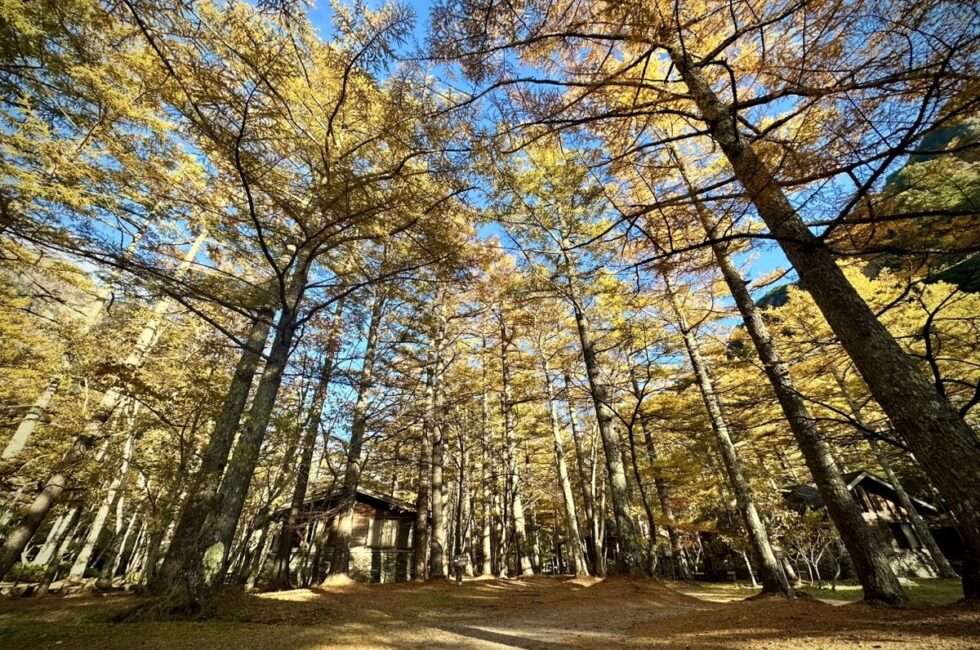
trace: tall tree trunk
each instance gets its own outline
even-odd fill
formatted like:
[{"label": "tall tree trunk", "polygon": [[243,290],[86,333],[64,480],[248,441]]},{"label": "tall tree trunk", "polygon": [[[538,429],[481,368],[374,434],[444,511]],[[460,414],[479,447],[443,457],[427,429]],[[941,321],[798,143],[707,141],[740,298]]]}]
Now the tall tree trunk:
[{"label": "tall tree trunk", "polygon": [[190,486],[174,530],[173,538],[159,572],[152,572],[153,579],[149,581],[150,592],[165,593],[180,575],[195,563],[204,524],[211,512],[218,507],[219,489],[235,437],[262,354],[272,324],[273,310],[267,306],[260,309],[249,329],[244,348],[236,366],[198,471],[190,481]]},{"label": "tall tree trunk", "polygon": [[129,563],[142,537],[144,528],[141,511],[137,510],[131,518],[119,547],[119,551],[116,555],[115,561],[112,566],[110,579],[120,574],[125,575]]},{"label": "tall tree trunk", "polygon": [[[607,498],[608,492],[607,487],[609,481],[605,481],[595,484],[597,464],[593,457],[592,471],[594,484],[594,489],[598,490],[599,497],[597,506],[598,518],[598,535],[597,539],[600,541],[597,547],[597,560],[598,564],[596,574],[604,577],[607,573],[608,562],[607,553],[606,525],[608,514],[608,502]],[[596,440],[593,440],[593,449],[594,453],[598,453],[600,447],[596,444]]]},{"label": "tall tree trunk", "polygon": [[702,357],[697,339],[687,322],[668,279],[664,273],[667,293],[685,344],[709,418],[726,474],[737,503],[759,570],[764,592],[779,593],[792,597],[793,593],[773,550],[764,524],[758,513],[749,484],[744,475],[712,380]]},{"label": "tall tree trunk", "polygon": [[32,561],[32,564],[39,566],[46,566],[54,554],[64,535],[70,526],[75,515],[75,508],[70,508],[60,515],[52,525],[45,541]]},{"label": "tall tree trunk", "polygon": [[337,525],[330,575],[347,575],[350,570],[350,544],[353,527],[356,493],[362,468],[362,450],[367,426],[370,392],[374,384],[374,370],[377,347],[385,302],[385,287],[377,285],[373,298],[364,356],[357,383],[357,395],[353,409],[350,439],[348,445],[345,471],[341,499],[338,505]]},{"label": "tall tree trunk", "polygon": [[458,435],[459,463],[457,505],[457,517],[455,531],[455,551],[453,559],[454,571],[460,570],[455,567],[455,562],[460,558],[464,558],[466,562],[463,570],[467,576],[473,576],[472,557],[472,550],[470,546],[471,498],[469,487],[470,478],[469,449],[462,431]]},{"label": "tall tree trunk", "polygon": [[594,500],[595,508],[595,530],[596,574],[600,576],[607,576],[606,528],[608,509],[606,481],[599,481],[599,456],[604,453],[600,441],[599,429],[596,424],[592,429],[589,452],[590,458],[589,466],[590,470],[589,479],[590,493],[599,497]]},{"label": "tall tree trunk", "polygon": [[689,580],[691,577],[686,554],[680,543],[680,536],[673,524],[675,520],[671,499],[671,490],[669,482],[664,478],[658,464],[659,458],[657,448],[648,423],[643,427],[645,446],[649,460],[654,472],[654,484],[663,516],[666,522],[665,526],[670,544],[671,556],[679,580]]},{"label": "tall tree trunk", "polygon": [[241,584],[245,583],[250,573],[250,568],[256,559],[253,541],[256,531],[260,531],[260,540],[268,539],[271,520],[268,501],[255,514],[240,533],[238,541],[233,545],[233,549],[226,564],[226,575],[232,577],[234,581]]},{"label": "tall tree trunk", "polygon": [[487,460],[485,455],[481,468],[481,492],[482,502],[480,535],[481,547],[481,563],[479,575],[484,576],[492,575],[492,497],[489,482],[491,478],[486,469]]},{"label": "tall tree trunk", "polygon": [[[721,234],[718,224],[699,200],[695,198],[695,208],[702,226],[711,241],[714,256],[741,315],[768,378],[829,513],[852,560],[855,571],[863,587],[865,600],[901,605],[905,598],[897,577],[890,566],[887,549],[877,532],[865,521],[844,480],[825,439],[815,425],[803,399],[793,383],[789,369],[778,354],[767,326],[738,271],[720,240]],[[690,191],[694,189],[679,158],[674,154],[674,161]]]},{"label": "tall tree trunk", "polygon": [[219,507],[206,528],[212,527],[213,536],[206,548],[205,562],[221,560],[218,570],[212,580],[223,576],[243,507],[280,387],[296,330],[300,305],[305,288],[309,262],[303,257],[297,260],[298,266],[285,300],[281,307],[275,335],[269,351],[269,357],[257,387],[247,419],[226,469],[219,492]]},{"label": "tall tree trunk", "polygon": [[541,357],[542,369],[546,391],[547,404],[552,432],[556,467],[565,513],[565,523],[569,558],[572,563],[575,574],[579,576],[586,576],[590,575],[586,558],[583,549],[582,541],[578,526],[578,520],[571,481],[565,459],[561,436],[561,429],[558,413],[558,409],[553,390],[547,361],[542,351]]},{"label": "tall tree trunk", "polygon": [[447,542],[447,530],[445,514],[445,488],[444,481],[445,447],[446,443],[444,427],[441,420],[441,401],[439,397],[440,388],[436,385],[435,390],[436,396],[434,410],[436,420],[433,424],[432,433],[432,453],[430,466],[431,474],[430,484],[431,488],[431,523],[432,531],[430,539],[430,576],[434,578],[441,578],[448,577],[447,567],[448,563]]},{"label": "tall tree trunk", "polygon": [[[74,440],[72,446],[53,474],[44,482],[42,488],[22,514],[20,523],[8,534],[0,554],[0,581],[17,561],[38,528],[69,486],[78,467],[84,463],[103,436],[103,428],[115,411],[123,397],[121,379],[132,377],[144,363],[157,339],[164,320],[164,314],[171,304],[169,300],[163,299],[156,302],[132,349],[123,362],[122,377],[116,378],[104,392],[98,404],[83,426],[81,432]],[[208,233],[204,230],[197,238],[183,259],[174,276],[179,278],[188,271]]]},{"label": "tall tree trunk", "polygon": [[[502,462],[495,466],[494,484],[496,487],[495,518],[498,523],[497,530],[497,577],[506,578],[511,574],[510,568],[510,551],[512,543],[510,505],[511,491],[509,483],[510,477],[509,466],[506,454],[506,444],[502,433],[501,446],[498,454]],[[504,402],[501,398],[501,407]]]},{"label": "tall tree trunk", "polygon": [[906,439],[910,447],[955,514],[966,551],[963,585],[967,599],[980,599],[980,470],[980,438],[937,387],[904,351],[845,277],[834,257],[806,225],[785,194],[768,164],[759,156],[750,142],[739,135],[734,111],[724,104],[707,82],[700,67],[674,38],[665,45],[672,62],[680,73],[715,142],[719,145],[764,222],[777,241],[895,429]]},{"label": "tall tree trunk", "polygon": [[31,406],[18,425],[13,436],[3,450],[0,460],[10,460],[18,456],[28,442],[46,411],[61,382],[61,377],[52,377],[48,382],[45,388]]},{"label": "tall tree trunk", "polygon": [[85,541],[79,553],[76,557],[68,574],[68,581],[81,581],[92,558],[93,553],[102,533],[106,521],[112,509],[120,496],[120,491],[123,487],[128,473],[130,459],[134,442],[134,437],[132,434],[127,438],[119,470],[112,478],[105,494],[86,535]]},{"label": "tall tree trunk", "polygon": [[290,564],[292,545],[291,532],[296,529],[307,492],[313,456],[322,419],[322,412],[332,378],[336,356],[340,347],[340,338],[344,301],[340,300],[337,305],[335,317],[312,399],[302,442],[300,459],[296,472],[295,482],[288,515],[283,522],[278,541],[274,572],[274,584],[280,588],[287,589],[291,587]]},{"label": "tall tree trunk", "polygon": [[630,458],[636,484],[639,490],[641,499],[649,530],[648,551],[648,569],[651,575],[655,574],[657,567],[657,554],[656,550],[657,538],[657,530],[655,518],[647,490],[640,473],[636,450],[635,431],[636,426],[643,428],[642,422],[637,422],[627,428]]},{"label": "tall tree trunk", "polygon": [[418,532],[415,545],[416,561],[416,580],[424,580],[430,577],[445,577],[445,530],[442,482],[444,445],[440,404],[441,359],[443,340],[445,333],[441,312],[444,296],[441,292],[436,299],[425,374],[425,398],[421,453],[419,461],[419,485],[416,528]]},{"label": "tall tree trunk", "polygon": [[96,583],[96,589],[111,589],[120,557],[124,550],[136,519],[135,515],[129,518],[124,528],[122,519],[124,500],[122,496],[117,502],[117,520],[112,543],[102,557],[102,567]]},{"label": "tall tree trunk", "polygon": [[163,527],[152,531],[146,538],[146,546],[144,554],[142,556],[142,565],[140,569],[140,581],[147,585],[152,584],[158,573],[158,566],[161,548],[162,548],[167,534],[167,528]]},{"label": "tall tree trunk", "polygon": [[755,577],[752,566],[751,562],[747,553],[743,550],[741,550],[740,553],[742,557],[748,573],[752,587],[758,587],[758,583]]},{"label": "tall tree trunk", "polygon": [[612,425],[612,415],[608,401],[606,388],[599,376],[598,364],[586,315],[576,300],[573,304],[574,312],[581,348],[603,448],[617,535],[620,545],[619,564],[630,573],[642,572],[644,568],[643,555],[629,509],[628,489],[625,469],[623,464],[619,438]]},{"label": "tall tree trunk", "polygon": [[541,560],[539,537],[540,527],[536,524],[535,511],[531,507],[529,518],[530,527],[531,553],[530,555],[533,572],[540,572]]},{"label": "tall tree trunk", "polygon": [[429,526],[429,502],[431,471],[429,466],[431,461],[431,446],[429,442],[429,432],[425,430],[421,432],[418,447],[418,458],[417,495],[415,504],[416,510],[416,517],[413,530],[413,545],[414,581],[424,581],[428,576]]},{"label": "tall tree trunk", "polygon": [[[637,403],[635,416],[630,423],[626,426],[630,460],[636,484],[639,489],[641,500],[647,520],[649,530],[648,551],[649,571],[651,575],[655,574],[657,567],[657,532],[655,519],[652,507],[645,484],[640,474],[636,444],[636,428],[645,429],[645,419],[642,414],[642,402],[644,394],[635,375],[631,366],[629,370],[632,392]],[[631,359],[633,352],[631,348],[629,356]]]},{"label": "tall tree trunk", "polygon": [[[172,565],[169,583],[165,585],[161,607],[168,612],[198,613],[210,606],[214,588],[223,581],[237,527],[286,366],[296,330],[299,312],[306,286],[310,260],[304,253],[295,259],[295,267],[286,284],[285,294],[281,296],[275,334],[261,378],[256,388],[249,413],[212,504],[212,509],[197,530],[188,532],[190,542],[180,554],[180,563]],[[188,500],[194,498],[193,492],[189,492]]]},{"label": "tall tree trunk", "polygon": [[62,539],[55,552],[50,558],[48,562],[37,592],[38,597],[46,595],[52,582],[56,580],[61,569],[64,558],[72,556],[74,550],[81,542],[79,535],[84,521],[81,507],[77,506],[73,510],[73,525],[70,530]]},{"label": "tall tree trunk", "polygon": [[[260,532],[259,538],[249,562],[245,563],[242,572],[244,576],[245,590],[250,591],[253,589],[260,578],[264,567],[271,551],[271,544],[269,544],[269,527],[272,525],[270,520]],[[280,529],[280,536],[286,535],[286,528]]]},{"label": "tall tree trunk", "polygon": [[496,465],[494,465],[491,474],[491,482],[493,486],[491,494],[491,524],[492,570],[495,575],[502,578],[507,577],[506,560],[506,530],[504,522],[504,510],[501,504],[503,496],[501,488],[501,477]]},{"label": "tall tree trunk", "polygon": [[598,571],[597,549],[599,545],[599,524],[594,503],[594,482],[590,478],[590,474],[586,470],[585,458],[586,454],[577,427],[576,415],[571,401],[570,390],[570,378],[566,373],[564,380],[566,405],[570,424],[570,431],[575,450],[576,465],[582,494],[586,521],[589,531],[588,535],[589,541],[586,546],[591,562],[592,571],[598,575],[603,575]]},{"label": "tall tree trunk", "polygon": [[194,563],[199,539],[206,519],[217,506],[219,487],[234,439],[269,332],[274,312],[270,307],[263,307],[250,327],[242,353],[238,361],[211,436],[202,458],[201,466],[190,482],[190,487],[175,527],[174,536],[161,569],[150,583],[150,591],[160,593],[166,591],[184,569]]},{"label": "tall tree trunk", "polygon": [[44,558],[43,564],[35,557],[35,564],[44,567],[44,573],[39,583],[36,595],[40,597],[47,594],[51,583],[53,582],[60,567],[65,552],[69,547],[80,526],[80,520],[81,508],[77,505],[70,508],[65,514],[61,529],[58,533],[58,538]]},{"label": "tall tree trunk", "polygon": [[[920,540],[926,547],[935,564],[940,577],[949,578],[955,578],[959,577],[941,550],[930,532],[927,524],[915,508],[907,493],[895,474],[885,453],[880,447],[874,437],[869,436],[868,441],[873,453],[885,472],[887,479],[891,481],[902,506],[909,514],[913,527]],[[832,372],[834,378],[858,425],[865,429],[870,430],[861,413],[861,406],[857,403],[847,385],[843,374],[833,367]]]},{"label": "tall tree trunk", "polygon": [[487,576],[492,575],[492,514],[490,476],[488,469],[489,457],[488,448],[490,439],[489,416],[489,399],[487,387],[486,339],[484,337],[482,349],[482,375],[483,379],[481,387],[481,437],[480,444],[481,454],[480,477],[480,485],[482,505],[481,518],[481,562],[480,575]]},{"label": "tall tree trunk", "polygon": [[517,561],[517,572],[522,575],[533,575],[533,568],[530,561],[524,508],[523,504],[517,453],[517,445],[512,418],[512,401],[510,387],[510,367],[508,357],[508,350],[511,344],[510,334],[507,329],[502,312],[500,322],[501,345],[500,350],[502,378],[501,407],[502,412],[508,477],[512,492],[510,499],[511,512],[514,534],[514,550]]},{"label": "tall tree trunk", "polygon": [[643,551],[630,510],[630,488],[618,434],[612,424],[613,416],[606,389],[599,376],[598,361],[591,335],[591,330],[575,277],[576,269],[572,246],[566,235],[562,234],[560,240],[561,260],[560,267],[566,277],[565,296],[572,306],[599,432],[601,436],[618,540],[620,551],[617,557],[618,566],[630,573],[644,573]]}]

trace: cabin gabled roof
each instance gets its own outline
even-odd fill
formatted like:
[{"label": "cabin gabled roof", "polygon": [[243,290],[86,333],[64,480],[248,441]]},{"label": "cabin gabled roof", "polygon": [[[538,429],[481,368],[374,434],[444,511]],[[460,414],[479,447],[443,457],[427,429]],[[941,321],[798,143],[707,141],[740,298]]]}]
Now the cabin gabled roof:
[{"label": "cabin gabled roof", "polygon": [[[859,470],[853,472],[845,473],[843,477],[849,491],[860,485],[882,494],[894,502],[898,502],[897,494],[892,484],[880,477],[865,470]],[[783,489],[784,498],[792,504],[804,506],[816,510],[824,507],[822,498],[817,488],[811,484],[799,484]],[[914,497],[909,497],[922,514],[938,514],[939,510],[935,505]]]},{"label": "cabin gabled roof", "polygon": [[[416,511],[414,504],[398,499],[393,496],[362,487],[357,487],[355,495],[356,501],[383,510],[400,515],[414,515]],[[323,489],[312,491],[303,502],[303,511],[309,511],[314,510],[329,517],[334,515],[343,494],[343,489],[330,486]],[[286,516],[290,508],[286,507],[276,511],[272,518],[278,519]]]},{"label": "cabin gabled roof", "polygon": [[[876,475],[865,470],[860,470],[855,472],[845,473],[844,478],[847,483],[849,491],[861,484],[871,484],[882,490],[886,491],[897,502],[898,498],[894,486],[884,479]],[[930,514],[938,514],[939,510],[935,505],[909,495],[909,498],[920,511],[926,511]]]}]

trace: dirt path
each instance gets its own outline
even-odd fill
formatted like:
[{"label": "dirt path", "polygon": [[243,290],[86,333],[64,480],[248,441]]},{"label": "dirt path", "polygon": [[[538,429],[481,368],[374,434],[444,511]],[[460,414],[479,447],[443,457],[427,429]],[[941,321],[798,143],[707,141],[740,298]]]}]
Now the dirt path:
[{"label": "dirt path", "polygon": [[734,648],[863,648],[888,650],[894,648],[980,648],[980,612],[952,607],[896,611],[857,605],[836,607],[813,601],[786,602],[776,600],[730,603],[707,602],[650,581],[618,579],[586,582],[548,578],[524,580],[469,581],[462,587],[446,584],[375,586],[360,585],[227,598],[216,620],[205,623],[182,622],[109,624],[110,616],[138,602],[133,596],[0,600],[0,648],[149,648],[313,649],[318,648],[603,648],[632,646],[710,650]]}]

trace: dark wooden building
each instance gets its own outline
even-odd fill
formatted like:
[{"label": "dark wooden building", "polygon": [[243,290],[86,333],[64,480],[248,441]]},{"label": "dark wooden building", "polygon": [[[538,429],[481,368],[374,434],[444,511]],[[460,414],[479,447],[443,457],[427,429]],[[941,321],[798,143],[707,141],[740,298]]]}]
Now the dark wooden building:
[{"label": "dark wooden building", "polygon": [[[901,505],[894,487],[886,480],[867,471],[863,470],[845,474],[844,478],[866,521],[877,528],[891,548],[891,562],[897,574],[910,577],[935,577],[935,570],[927,551],[917,535],[907,512]],[[948,516],[931,503],[910,496],[916,510],[926,521],[935,539],[954,566],[963,557],[958,537],[952,528]],[[790,505],[797,508],[822,509],[824,505],[817,488],[812,485],[797,485],[785,491],[784,496]]]},{"label": "dark wooden building", "polygon": [[[350,552],[350,576],[357,580],[386,583],[409,580],[413,564],[412,537],[416,513],[413,505],[390,496],[359,487],[356,494]],[[298,523],[291,531],[293,551],[291,562],[294,574],[304,576],[304,582],[315,584],[324,579],[329,572],[341,503],[341,490],[330,490],[312,494],[305,502]],[[274,519],[281,521],[287,517],[286,509],[276,512]]]}]

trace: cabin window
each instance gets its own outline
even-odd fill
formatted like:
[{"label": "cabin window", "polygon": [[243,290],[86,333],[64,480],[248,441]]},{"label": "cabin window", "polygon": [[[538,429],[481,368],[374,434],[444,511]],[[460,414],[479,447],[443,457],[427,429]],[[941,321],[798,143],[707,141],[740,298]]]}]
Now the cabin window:
[{"label": "cabin window", "polygon": [[395,547],[398,527],[398,520],[394,519],[377,519],[373,523],[371,539],[372,539],[371,545],[377,547]]},{"label": "cabin window", "polygon": [[371,520],[367,517],[359,513],[355,513],[351,539],[351,544],[356,546],[365,545],[367,542],[371,526]]}]

